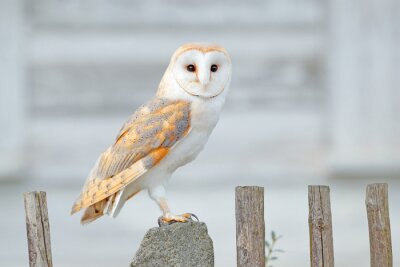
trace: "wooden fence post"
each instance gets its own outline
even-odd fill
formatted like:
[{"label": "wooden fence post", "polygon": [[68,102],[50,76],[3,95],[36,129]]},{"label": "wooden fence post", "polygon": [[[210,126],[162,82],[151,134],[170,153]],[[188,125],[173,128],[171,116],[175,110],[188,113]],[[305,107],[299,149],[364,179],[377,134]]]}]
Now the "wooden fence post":
[{"label": "wooden fence post", "polygon": [[366,193],[366,204],[369,228],[370,248],[370,259],[371,267],[392,267],[392,255],[391,234],[389,214],[388,191],[388,185],[383,183],[378,184],[371,184],[367,186]]},{"label": "wooden fence post", "polygon": [[48,215],[47,208],[46,193],[34,191],[32,192],[28,192],[24,194],[24,198],[26,218],[27,236],[28,240],[29,260],[30,267],[52,267],[52,261],[50,237],[50,233]]},{"label": "wooden fence post", "polygon": [[236,187],[236,234],[237,256],[237,267],[265,267],[265,234],[264,211],[264,188],[255,186],[245,186],[243,187]]},{"label": "wooden fence post", "polygon": [[312,267],[334,267],[334,256],[332,230],[332,220],[330,202],[330,190],[328,186],[309,186],[308,189],[309,215],[310,248],[310,261]]}]

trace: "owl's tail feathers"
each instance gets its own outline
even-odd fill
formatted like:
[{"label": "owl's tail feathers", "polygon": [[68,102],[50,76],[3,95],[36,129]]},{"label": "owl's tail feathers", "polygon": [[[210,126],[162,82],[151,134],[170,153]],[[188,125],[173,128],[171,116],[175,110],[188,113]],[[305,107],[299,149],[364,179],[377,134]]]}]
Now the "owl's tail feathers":
[{"label": "owl's tail feathers", "polygon": [[[121,198],[125,190],[121,190],[114,194],[96,203],[91,205],[85,209],[84,213],[81,219],[81,224],[84,225],[92,222],[106,214],[114,218],[118,215],[125,202],[134,196],[141,191],[140,186],[134,187],[135,190],[128,195],[125,200],[125,196],[121,202]],[[74,209],[71,213],[75,213]]]},{"label": "owl's tail feathers", "polygon": [[81,219],[81,224],[84,225],[92,222],[106,214],[115,218],[117,214],[114,214],[116,203],[117,205],[118,201],[122,194],[123,190],[121,190],[107,198],[104,199],[92,205],[85,209],[84,213]]},{"label": "owl's tail feathers", "polygon": [[108,199],[104,199],[104,200],[98,202],[92,205],[85,209],[84,213],[81,219],[81,224],[84,225],[90,223],[103,216],[104,214],[104,210],[107,204]]}]

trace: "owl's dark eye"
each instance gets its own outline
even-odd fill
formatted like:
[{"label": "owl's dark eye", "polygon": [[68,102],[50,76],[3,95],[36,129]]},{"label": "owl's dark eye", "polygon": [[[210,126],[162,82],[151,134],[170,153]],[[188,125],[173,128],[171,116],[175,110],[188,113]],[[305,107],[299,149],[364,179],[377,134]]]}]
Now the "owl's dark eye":
[{"label": "owl's dark eye", "polygon": [[191,64],[186,67],[187,69],[187,71],[192,72],[194,72],[196,69],[194,65]]},{"label": "owl's dark eye", "polygon": [[218,66],[214,64],[213,64],[210,69],[212,73],[213,72],[216,72],[218,70]]}]

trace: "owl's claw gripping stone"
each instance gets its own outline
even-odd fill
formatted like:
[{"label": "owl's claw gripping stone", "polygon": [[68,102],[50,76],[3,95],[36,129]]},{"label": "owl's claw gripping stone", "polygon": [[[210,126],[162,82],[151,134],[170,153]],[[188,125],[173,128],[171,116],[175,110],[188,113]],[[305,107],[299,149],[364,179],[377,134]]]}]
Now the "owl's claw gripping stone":
[{"label": "owl's claw gripping stone", "polygon": [[161,227],[167,225],[173,224],[178,222],[183,223],[190,221],[194,221],[193,218],[194,218],[198,221],[199,221],[198,217],[194,214],[192,213],[185,213],[181,215],[174,215],[160,216],[158,219],[158,225]]}]

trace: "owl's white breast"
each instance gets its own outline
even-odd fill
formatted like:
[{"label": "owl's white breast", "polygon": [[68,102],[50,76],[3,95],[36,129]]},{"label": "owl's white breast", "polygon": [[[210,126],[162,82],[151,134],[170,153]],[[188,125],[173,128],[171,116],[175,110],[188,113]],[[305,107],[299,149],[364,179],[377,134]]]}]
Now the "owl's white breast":
[{"label": "owl's white breast", "polygon": [[217,123],[219,118],[221,108],[213,102],[209,102],[201,100],[192,102],[191,107],[191,130],[188,135],[181,139],[166,157],[165,161],[169,171],[173,172],[179,167],[186,164],[191,161],[194,160],[204,147],[207,142],[210,135]]}]

